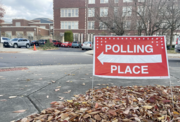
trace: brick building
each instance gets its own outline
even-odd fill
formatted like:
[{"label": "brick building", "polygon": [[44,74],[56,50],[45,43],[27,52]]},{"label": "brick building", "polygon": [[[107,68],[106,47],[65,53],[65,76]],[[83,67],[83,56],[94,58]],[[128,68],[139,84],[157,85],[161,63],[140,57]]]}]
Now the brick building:
[{"label": "brick building", "polygon": [[[74,35],[74,41],[80,41],[81,43],[85,41],[93,41],[93,35],[105,35],[103,34],[113,35],[102,22],[101,22],[96,19],[96,15],[98,15],[104,19],[106,19],[107,18],[103,16],[107,14],[113,13],[119,9],[121,9],[122,13],[126,13],[128,12],[126,19],[127,17],[127,19],[124,24],[127,31],[123,34],[126,35],[137,35],[137,31],[133,31],[138,27],[136,27],[138,19],[138,15],[132,12],[133,6],[134,5],[133,0],[53,0],[54,20],[54,34],[63,36],[64,32],[69,30],[73,30],[72,31]],[[144,0],[136,0],[140,3],[146,1]],[[138,9],[140,8],[135,8]]]},{"label": "brick building", "polygon": [[1,26],[2,26],[1,28],[1,32],[2,36],[8,37],[11,38],[28,38],[30,40],[36,40],[42,38],[49,38],[52,34],[53,36],[53,23],[52,21],[48,22],[49,21],[43,22],[42,23],[41,19],[37,20],[39,19],[32,20],[18,19],[14,19],[13,18],[12,23],[2,23]]}]

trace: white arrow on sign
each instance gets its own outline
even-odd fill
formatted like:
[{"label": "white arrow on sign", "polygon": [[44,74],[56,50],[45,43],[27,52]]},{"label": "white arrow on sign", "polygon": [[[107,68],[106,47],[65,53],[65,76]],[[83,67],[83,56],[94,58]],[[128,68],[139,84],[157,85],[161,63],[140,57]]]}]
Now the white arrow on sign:
[{"label": "white arrow on sign", "polygon": [[105,63],[162,63],[162,58],[161,54],[151,55],[116,55],[104,54],[103,52],[97,57],[102,64]]}]

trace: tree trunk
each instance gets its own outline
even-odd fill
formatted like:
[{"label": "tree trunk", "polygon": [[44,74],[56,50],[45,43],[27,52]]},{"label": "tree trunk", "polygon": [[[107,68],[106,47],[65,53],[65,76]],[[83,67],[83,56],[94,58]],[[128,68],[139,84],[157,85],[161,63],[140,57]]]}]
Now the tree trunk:
[{"label": "tree trunk", "polygon": [[171,29],[170,38],[170,51],[172,49],[172,45],[173,37],[173,29]]}]

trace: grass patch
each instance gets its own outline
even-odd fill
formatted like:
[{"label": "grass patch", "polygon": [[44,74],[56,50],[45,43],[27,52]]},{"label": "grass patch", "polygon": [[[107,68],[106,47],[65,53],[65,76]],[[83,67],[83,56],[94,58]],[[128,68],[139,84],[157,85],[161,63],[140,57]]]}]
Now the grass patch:
[{"label": "grass patch", "polygon": [[167,53],[175,54],[179,54],[175,52],[175,50],[167,50]]}]

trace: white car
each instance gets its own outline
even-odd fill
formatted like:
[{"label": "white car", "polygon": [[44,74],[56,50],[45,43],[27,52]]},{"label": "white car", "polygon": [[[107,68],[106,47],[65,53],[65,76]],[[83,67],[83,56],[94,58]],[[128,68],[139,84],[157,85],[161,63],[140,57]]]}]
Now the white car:
[{"label": "white car", "polygon": [[1,37],[1,43],[3,43],[7,41],[10,41],[10,38],[5,37]]},{"label": "white car", "polygon": [[29,48],[30,46],[30,41],[28,39],[22,38],[15,38],[11,40],[3,43],[3,46],[6,47],[12,47],[17,48],[20,47],[18,48],[24,47]]},{"label": "white car", "polygon": [[180,53],[180,35],[177,39],[175,47],[175,51]]},{"label": "white car", "polygon": [[81,50],[87,49],[91,49],[92,50],[93,49],[93,45],[92,42],[84,42],[81,47],[83,49]]}]

